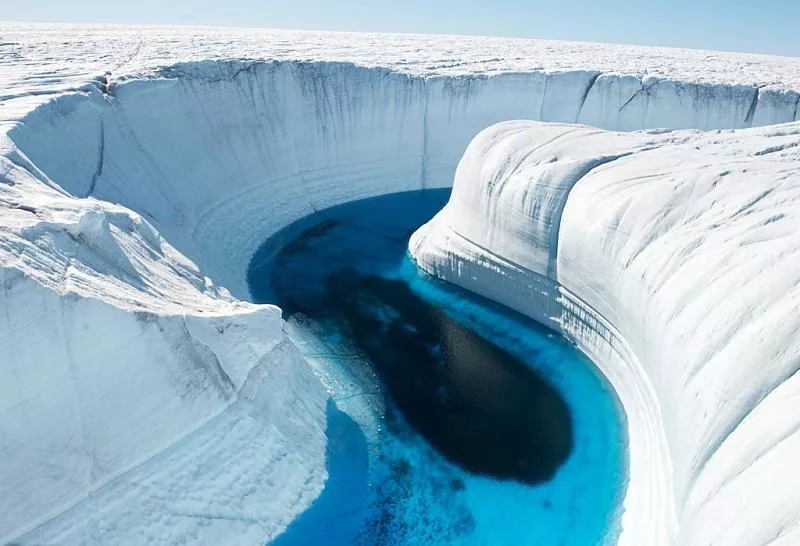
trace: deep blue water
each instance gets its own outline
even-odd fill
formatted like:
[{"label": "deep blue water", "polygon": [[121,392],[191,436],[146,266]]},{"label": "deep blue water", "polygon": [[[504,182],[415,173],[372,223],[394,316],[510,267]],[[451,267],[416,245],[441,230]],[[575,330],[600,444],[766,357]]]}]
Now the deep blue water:
[{"label": "deep blue water", "polygon": [[406,256],[408,237],[445,204],[450,191],[430,190],[369,199],[331,208],[299,221],[266,241],[253,258],[248,278],[253,301],[279,303],[295,340],[333,393],[329,413],[328,483],[319,499],[276,540],[277,546],[365,544],[597,545],[615,538],[626,477],[624,418],[612,389],[587,359],[561,337],[520,315],[420,274]]}]

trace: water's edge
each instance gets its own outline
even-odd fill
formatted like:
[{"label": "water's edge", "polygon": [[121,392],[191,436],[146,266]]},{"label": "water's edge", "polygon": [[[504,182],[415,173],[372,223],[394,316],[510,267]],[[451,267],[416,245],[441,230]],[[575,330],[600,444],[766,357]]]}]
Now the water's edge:
[{"label": "water's edge", "polygon": [[[248,279],[254,300],[282,303],[287,311],[288,330],[319,374],[326,377],[338,409],[348,415],[364,430],[370,484],[379,476],[385,483],[364,493],[362,529],[349,518],[338,519],[330,510],[331,502],[321,500],[308,513],[325,513],[328,539],[360,543],[367,539],[363,528],[381,529],[381,544],[398,544],[416,540],[453,543],[511,544],[520,541],[547,544],[612,544],[619,530],[619,505],[624,495],[627,460],[625,452],[625,420],[615,395],[596,368],[563,339],[536,323],[498,305],[435,280],[417,270],[406,256],[406,241],[409,234],[436,212],[446,199],[448,190],[413,192],[368,199],[328,209],[292,224],[262,245],[252,261]],[[325,253],[334,254],[336,230],[343,231],[343,251],[326,266],[357,268],[379,282],[399,283],[461,324],[516,355],[564,397],[574,423],[575,450],[553,478],[536,487],[474,475],[449,462],[418,437],[406,419],[391,419],[396,393],[386,392],[386,375],[374,370],[350,340],[341,339],[293,299],[309,285],[309,298],[320,298],[320,284],[304,264],[290,264],[280,255],[309,252],[314,256],[314,268],[324,269]],[[302,517],[276,543],[287,545],[310,539],[319,516]],[[295,294],[276,292],[276,263],[283,267]],[[358,241],[383,229],[397,240],[393,251],[387,251],[385,236],[382,243]],[[344,472],[331,463],[340,456],[329,451],[329,472]],[[449,484],[446,501],[442,502],[442,484]],[[428,533],[437,530],[432,536],[415,536],[416,532]],[[340,227],[349,221],[356,226],[350,229]],[[319,238],[317,247],[308,240]],[[379,352],[367,355],[374,361]]]}]

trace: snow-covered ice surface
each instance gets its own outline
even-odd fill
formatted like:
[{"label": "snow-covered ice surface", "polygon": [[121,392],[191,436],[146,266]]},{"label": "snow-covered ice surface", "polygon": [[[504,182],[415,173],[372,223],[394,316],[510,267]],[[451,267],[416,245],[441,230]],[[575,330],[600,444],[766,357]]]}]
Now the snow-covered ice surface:
[{"label": "snow-covered ice surface", "polygon": [[[238,59],[352,63],[418,78],[448,77],[428,87],[433,110],[441,99],[449,113],[474,109],[474,100],[489,91],[496,100],[500,89],[525,95],[525,118],[581,123],[623,129],[650,127],[723,128],[785,122],[797,119],[800,84],[800,61],[796,58],[720,52],[555,41],[452,36],[365,34],[178,27],[143,27],[0,23],[0,119],[17,119],[26,115],[35,105],[67,90],[85,89],[88,80],[112,83],[132,77],[153,76],[153,69],[183,62]],[[224,77],[224,73],[206,71],[206,78]],[[457,142],[452,145],[461,151],[466,143]],[[502,76],[498,81],[485,80],[489,76]]]},{"label": "snow-covered ice surface", "polygon": [[[326,428],[338,419],[323,384],[287,340],[277,307],[250,304],[245,274],[252,254],[265,239],[296,219],[337,203],[404,190],[451,186],[456,164],[473,136],[493,123],[513,119],[578,122],[610,129],[675,128],[726,129],[797,120],[800,60],[765,56],[527,40],[213,29],[0,24],[0,273],[3,283],[0,343],[0,542],[9,541],[74,505],[47,527],[75,538],[76,522],[88,525],[80,542],[212,542],[234,529],[242,544],[267,542],[310,505],[325,483]],[[797,518],[792,467],[791,378],[796,304],[791,232],[798,129],[791,125],[739,132],[614,135],[575,128],[572,140],[550,126],[525,128],[520,147],[541,145],[541,135],[553,131],[558,157],[548,175],[547,212],[556,220],[568,195],[560,231],[537,226],[533,238],[518,231],[529,226],[513,214],[489,229],[490,210],[471,228],[490,236],[485,249],[505,260],[476,271],[511,271],[509,264],[523,265],[566,287],[542,307],[577,319],[562,326],[612,378],[629,413],[632,475],[622,542],[654,528],[653,543],[726,544],[791,543]],[[163,518],[117,517],[136,502],[165,507]],[[639,177],[613,185],[583,183],[589,171]],[[86,520],[92,502],[127,498],[110,509],[109,516]],[[176,537],[163,533],[175,517],[200,524]],[[607,200],[606,219],[593,210],[577,210]],[[226,486],[258,480],[256,493]],[[230,443],[205,441],[223,432],[232,434]],[[191,460],[209,460],[193,470],[180,461]],[[247,443],[247,434],[264,434],[264,441]],[[522,204],[537,192],[518,190]],[[560,138],[584,149],[557,147]],[[248,494],[259,494],[259,504],[242,501]],[[263,460],[281,461],[276,474]],[[292,399],[304,410],[285,411]],[[637,149],[633,155],[591,168]],[[594,328],[580,329],[590,314]],[[242,459],[243,444],[254,452]]]},{"label": "snow-covered ice surface", "polygon": [[628,415],[631,468],[620,544],[796,544],[800,506],[796,465],[800,441],[794,404],[798,395],[800,304],[800,248],[796,235],[800,219],[800,127],[796,124],[740,131],[615,133],[571,125],[510,122],[492,126],[474,138],[458,167],[450,201],[437,217],[412,236],[411,251],[423,269],[557,327],[589,354],[615,386]]}]

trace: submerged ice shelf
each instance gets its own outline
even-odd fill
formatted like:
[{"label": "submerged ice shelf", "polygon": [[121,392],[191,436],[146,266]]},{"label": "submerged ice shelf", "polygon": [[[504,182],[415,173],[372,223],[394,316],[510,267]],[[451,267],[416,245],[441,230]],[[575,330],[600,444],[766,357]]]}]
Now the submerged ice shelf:
[{"label": "submerged ice shelf", "polygon": [[[464,158],[489,179],[507,170],[516,183],[487,188],[460,182],[446,212],[414,239],[420,265],[477,291],[496,286],[490,296],[562,331],[581,346],[613,381],[628,414],[631,466],[620,544],[741,545],[796,542],[798,497],[787,473],[796,452],[792,400],[797,308],[793,235],[799,130],[797,124],[729,131],[798,119],[798,59],[692,51],[520,40],[193,29],[0,24],[0,275],[3,285],[0,334],[0,542],[108,542],[213,543],[234,534],[242,544],[262,544],[277,537],[320,499],[330,479],[325,462],[332,431],[352,428],[330,403],[328,389],[289,337],[277,307],[250,303],[247,268],[260,243],[296,220],[340,203],[396,192],[451,185],[456,166],[473,136],[494,123],[514,119],[585,123],[608,129],[689,128],[718,130],[622,134],[565,126],[520,127],[517,137]],[[548,167],[536,149],[556,151]],[[605,172],[619,180],[592,183]],[[443,236],[451,248],[439,256]]]}]

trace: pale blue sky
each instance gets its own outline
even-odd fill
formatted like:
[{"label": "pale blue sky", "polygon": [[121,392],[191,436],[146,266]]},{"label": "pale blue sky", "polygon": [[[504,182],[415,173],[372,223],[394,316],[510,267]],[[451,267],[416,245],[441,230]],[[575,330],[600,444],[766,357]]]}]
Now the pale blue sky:
[{"label": "pale blue sky", "polygon": [[528,37],[657,45],[770,53],[800,56],[800,0],[663,0],[656,2],[640,0],[371,0],[49,0],[0,0],[0,19],[24,21],[110,22],[119,23],[168,23],[249,26],[275,28],[461,34]]}]

